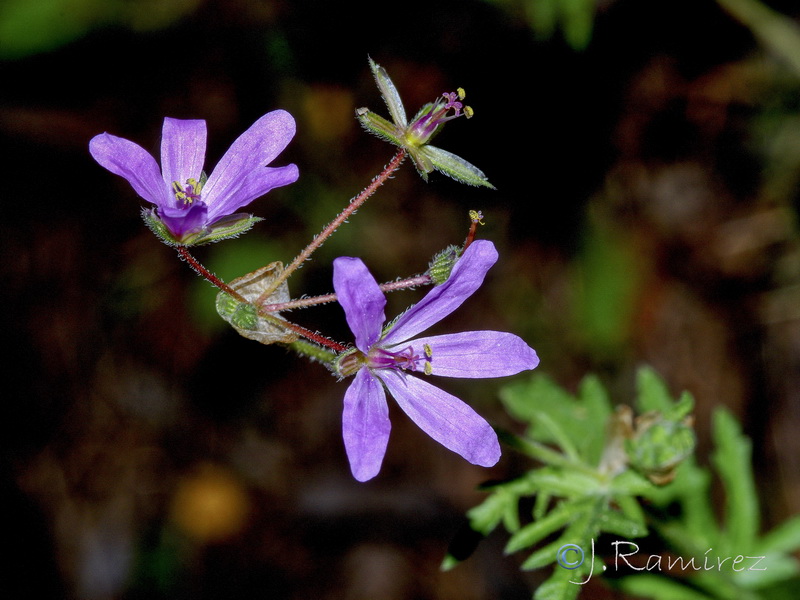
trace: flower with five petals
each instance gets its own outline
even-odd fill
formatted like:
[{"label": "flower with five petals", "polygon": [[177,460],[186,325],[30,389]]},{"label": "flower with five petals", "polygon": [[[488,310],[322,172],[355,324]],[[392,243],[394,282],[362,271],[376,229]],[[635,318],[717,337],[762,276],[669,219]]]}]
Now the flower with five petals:
[{"label": "flower with five petals", "polygon": [[343,417],[343,437],[353,476],[360,481],[370,480],[379,472],[387,446],[390,430],[386,390],[390,392],[404,412],[429,436],[474,464],[487,467],[496,464],[501,454],[497,435],[489,424],[464,402],[411,373],[461,378],[483,378],[507,376],[537,367],[539,360],[535,351],[516,335],[493,331],[477,331],[422,337],[415,337],[451,313],[479,288],[488,269],[496,262],[498,256],[492,242],[480,240],[472,243],[455,264],[449,278],[432,290],[421,300],[384,329],[386,300],[376,281],[359,258],[341,257],[334,260],[334,287],[350,328],[354,334],[356,348],[339,356],[336,367],[340,376],[356,375],[345,394]]},{"label": "flower with five petals", "polygon": [[268,167],[295,135],[295,121],[287,111],[275,110],[262,116],[234,142],[208,178],[203,171],[207,133],[205,120],[164,119],[161,146],[161,169],[150,154],[136,143],[107,133],[96,136],[90,141],[90,153],[101,166],[126,179],[140,196],[155,206],[143,209],[142,215],[149,227],[168,245],[187,246],[213,242],[236,236],[246,231],[260,219],[248,214],[235,212],[274,188],[292,183],[298,179],[298,168],[293,164],[281,167]]}]

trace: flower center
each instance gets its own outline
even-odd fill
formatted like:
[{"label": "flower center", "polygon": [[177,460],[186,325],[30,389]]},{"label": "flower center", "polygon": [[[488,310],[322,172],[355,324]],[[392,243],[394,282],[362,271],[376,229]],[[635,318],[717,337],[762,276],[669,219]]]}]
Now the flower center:
[{"label": "flower center", "polygon": [[174,195],[180,206],[187,207],[191,205],[195,201],[199,201],[201,197],[201,191],[203,186],[201,182],[193,178],[188,178],[183,186],[177,181],[172,182],[172,186]]},{"label": "flower center", "polygon": [[461,102],[465,96],[464,88],[458,88],[456,92],[446,92],[434,103],[428,105],[421,111],[410,125],[406,135],[406,140],[413,145],[418,145],[427,143],[444,123],[451,120],[462,116],[469,119],[473,116],[474,112],[471,107],[465,105]]},{"label": "flower center", "polygon": [[374,347],[369,353],[366,364],[370,368],[376,369],[389,368],[401,369],[414,372],[421,370],[424,374],[429,375],[432,373],[432,350],[428,344],[424,344],[423,349],[423,355],[421,356],[415,352],[412,346],[409,346],[403,350],[399,351],[391,351],[378,347]]}]

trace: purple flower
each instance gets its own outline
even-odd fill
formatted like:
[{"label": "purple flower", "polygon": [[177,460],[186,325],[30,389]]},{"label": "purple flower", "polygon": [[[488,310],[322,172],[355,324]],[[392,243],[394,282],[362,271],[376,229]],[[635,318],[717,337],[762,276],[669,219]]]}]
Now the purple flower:
[{"label": "purple flower", "polygon": [[295,133],[295,121],[287,111],[275,110],[261,117],[234,142],[207,179],[203,171],[207,134],[205,121],[164,118],[161,147],[161,169],[150,154],[134,142],[105,133],[95,136],[90,143],[90,153],[101,166],[126,179],[140,196],[156,207],[142,211],[145,221],[162,240],[172,245],[196,245],[239,235],[251,227],[258,219],[244,213],[234,213],[271,189],[292,183],[298,179],[298,170],[295,164],[274,168],[266,166],[288,145]]},{"label": "purple flower", "polygon": [[341,376],[356,374],[344,397],[343,436],[353,475],[359,481],[369,480],[378,473],[386,450],[390,429],[385,390],[389,391],[407,415],[432,438],[477,466],[493,466],[500,458],[500,448],[497,436],[490,425],[464,402],[410,373],[465,378],[481,378],[507,376],[537,367],[539,360],[535,351],[514,334],[491,331],[475,331],[411,339],[453,312],[480,286],[488,269],[496,262],[498,256],[492,242],[475,240],[456,263],[449,278],[434,288],[418,303],[405,312],[388,327],[384,329],[386,300],[377,283],[359,258],[341,257],[334,260],[334,287],[350,328],[354,334],[356,349],[338,358],[337,369]]}]

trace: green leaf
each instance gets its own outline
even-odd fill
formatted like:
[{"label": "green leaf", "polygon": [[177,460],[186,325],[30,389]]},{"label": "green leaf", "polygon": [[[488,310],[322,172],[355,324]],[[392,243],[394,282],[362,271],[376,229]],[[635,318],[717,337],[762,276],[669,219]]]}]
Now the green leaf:
[{"label": "green leaf", "polygon": [[658,411],[663,414],[671,410],[673,403],[672,397],[666,385],[663,380],[651,367],[644,366],[639,368],[636,379],[638,396],[636,409],[641,413],[645,413],[651,411]]},{"label": "green leaf", "polygon": [[779,553],[794,552],[800,549],[800,515],[797,515],[782,523],[763,536],[758,544],[759,552],[768,553]]},{"label": "green leaf", "polygon": [[751,462],[751,441],[741,433],[741,428],[733,416],[726,409],[720,408],[713,413],[713,437],[717,448],[712,456],[712,460],[722,480],[726,494],[726,511],[725,522],[726,538],[730,545],[727,550],[740,553],[743,549],[754,548],[759,527],[759,509]]},{"label": "green leaf", "polygon": [[643,536],[647,534],[647,530],[642,521],[631,518],[607,506],[601,513],[598,520],[600,530],[606,533],[610,533],[626,539],[629,539]]},{"label": "green leaf", "polygon": [[605,494],[604,486],[597,475],[566,469],[544,467],[527,474],[530,481],[536,485],[538,489],[546,492],[552,495],[565,497],[584,496],[601,496]]},{"label": "green leaf", "polygon": [[[527,435],[538,442],[559,444],[574,460],[577,456],[583,463],[593,466],[598,464],[606,442],[606,423],[612,411],[609,400],[598,379],[590,377],[582,382],[579,388],[579,398],[573,397],[545,374],[535,374],[529,378],[503,387],[500,391],[501,400],[513,417],[530,424]],[[544,456],[543,461],[548,462]]]},{"label": "green leaf", "polygon": [[693,590],[687,586],[662,576],[646,573],[624,577],[619,580],[617,585],[628,595],[656,600],[711,600],[711,597],[701,592]]},{"label": "green leaf", "polygon": [[531,429],[529,433],[535,439],[545,442],[554,440],[539,436],[535,417],[540,410],[548,410],[553,413],[562,415],[556,420],[565,420],[571,418],[571,409],[575,400],[573,396],[567,392],[546,375],[539,373],[526,380],[522,380],[503,387],[500,391],[500,398],[511,416],[521,421],[531,423]]},{"label": "green leaf", "polygon": [[732,573],[737,586],[750,590],[759,590],[797,576],[800,569],[797,560],[792,557],[780,554],[765,554],[761,557],[762,552],[748,552],[745,560],[740,563],[740,571]]},{"label": "green leaf", "polygon": [[573,600],[577,598],[582,589],[581,581],[585,580],[584,574],[582,569],[573,571],[557,568],[553,575],[535,590],[534,600]]},{"label": "green leaf", "polygon": [[612,492],[616,495],[641,496],[649,496],[657,487],[641,475],[634,471],[630,470],[626,470],[619,474],[612,480],[611,487]]},{"label": "green leaf", "polygon": [[573,520],[578,515],[587,508],[591,501],[583,498],[567,500],[560,503],[546,516],[523,527],[510,538],[505,548],[505,553],[509,554],[534,545],[544,538]]},{"label": "green leaf", "polygon": [[576,417],[587,423],[595,423],[594,428],[585,430],[581,446],[583,450],[582,454],[585,461],[594,467],[599,464],[605,445],[607,436],[605,428],[598,424],[607,423],[613,412],[612,406],[607,393],[597,376],[589,375],[583,379],[579,387],[578,394],[579,404],[575,407]]},{"label": "green leaf", "polygon": [[517,503],[518,497],[510,494],[502,488],[497,490],[483,501],[482,503],[474,507],[467,512],[471,527],[484,535],[491,533],[501,521],[511,505],[512,509],[517,513]]}]

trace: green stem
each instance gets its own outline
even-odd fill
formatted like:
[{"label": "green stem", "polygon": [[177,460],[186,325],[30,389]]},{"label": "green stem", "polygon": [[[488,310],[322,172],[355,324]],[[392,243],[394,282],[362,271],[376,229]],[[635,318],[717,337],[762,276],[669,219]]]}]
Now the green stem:
[{"label": "green stem", "polygon": [[333,364],[336,358],[336,354],[316,345],[301,339],[290,343],[286,345],[296,352],[312,360],[325,364],[328,368],[333,369]]}]

